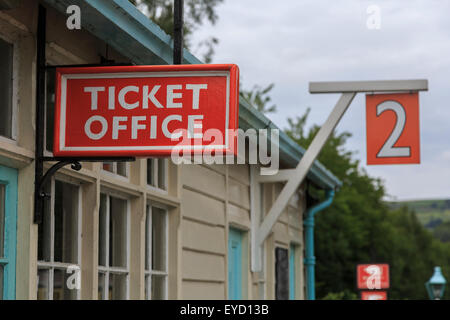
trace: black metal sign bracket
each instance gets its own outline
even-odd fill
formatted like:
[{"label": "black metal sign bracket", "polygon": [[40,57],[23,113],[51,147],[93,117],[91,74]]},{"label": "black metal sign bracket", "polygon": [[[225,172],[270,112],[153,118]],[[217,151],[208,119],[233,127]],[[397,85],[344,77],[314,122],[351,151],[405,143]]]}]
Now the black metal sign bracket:
[{"label": "black metal sign bracket", "polygon": [[[44,157],[44,141],[45,119],[46,70],[51,68],[62,67],[78,67],[97,66],[128,65],[121,63],[115,63],[102,57],[100,64],[69,65],[53,66],[46,65],[45,53],[46,33],[46,9],[43,5],[39,5],[37,35],[37,54],[36,91],[36,121],[35,154],[35,184],[34,207],[34,223],[39,224],[42,222],[45,200],[51,196],[45,192],[45,185],[58,170],[70,164],[72,169],[76,171],[81,170],[82,166],[81,162],[122,162],[135,161],[135,157],[78,157],[74,158],[70,157]],[[57,161],[43,174],[44,162],[54,162]]]}]

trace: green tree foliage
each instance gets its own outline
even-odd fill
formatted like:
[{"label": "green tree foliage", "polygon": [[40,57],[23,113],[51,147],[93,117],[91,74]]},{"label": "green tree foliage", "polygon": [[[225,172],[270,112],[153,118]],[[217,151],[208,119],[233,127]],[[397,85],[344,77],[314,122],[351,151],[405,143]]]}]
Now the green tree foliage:
[{"label": "green tree foliage", "polygon": [[[218,18],[216,11],[216,6],[224,1],[222,0],[184,0],[184,44],[188,49],[191,45],[191,36],[206,20],[213,25],[217,22]],[[173,0],[128,0],[143,12],[153,21],[161,27],[168,35],[173,36]],[[204,46],[207,50],[204,56],[204,59],[206,63],[210,62],[214,53],[214,46],[218,44],[218,39],[214,37],[210,37],[200,42],[199,47]]]},{"label": "green tree foliage", "polygon": [[446,222],[440,224],[434,228],[433,233],[434,237],[438,239],[443,242],[450,242],[450,222]]},{"label": "green tree foliage", "polygon": [[241,95],[246,99],[259,111],[263,113],[271,113],[276,112],[276,105],[271,103],[270,91],[273,89],[274,85],[273,83],[268,85],[268,86],[264,88],[256,84],[250,91],[244,91],[246,90],[241,91]]},{"label": "green tree foliage", "polygon": [[[381,180],[370,176],[361,167],[359,161],[354,159],[352,152],[345,149],[346,140],[352,135],[345,132],[332,134],[319,156],[319,160],[343,182],[343,187],[337,192],[332,206],[317,215],[315,232],[316,278],[317,297],[329,299],[350,299],[348,292],[356,292],[356,264],[364,262],[385,262],[390,264],[391,288],[388,293],[389,299],[428,299],[424,284],[432,275],[434,266],[441,266],[445,277],[450,280],[450,246],[435,239],[418,221],[414,212],[404,206],[394,210],[389,209],[383,200],[386,193]],[[303,147],[308,147],[319,129],[318,125],[313,127],[309,131],[305,130],[309,109],[303,116],[288,120],[287,134]],[[450,297],[448,287],[445,296]]]}]

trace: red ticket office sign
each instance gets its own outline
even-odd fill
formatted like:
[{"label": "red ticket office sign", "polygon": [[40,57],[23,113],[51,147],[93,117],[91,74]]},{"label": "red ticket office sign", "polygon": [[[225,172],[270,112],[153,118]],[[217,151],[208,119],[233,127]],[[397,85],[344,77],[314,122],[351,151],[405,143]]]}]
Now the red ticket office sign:
[{"label": "red ticket office sign", "polygon": [[357,285],[358,289],[366,289],[373,290],[388,289],[390,285],[389,270],[389,264],[357,264]]},{"label": "red ticket office sign", "polygon": [[211,154],[237,154],[237,138],[233,131],[238,128],[239,78],[237,65],[170,65],[168,66],[125,66],[60,68],[56,68],[56,88],[54,150],[54,156],[148,156],[170,156],[174,150],[187,154],[198,154],[207,151]]}]

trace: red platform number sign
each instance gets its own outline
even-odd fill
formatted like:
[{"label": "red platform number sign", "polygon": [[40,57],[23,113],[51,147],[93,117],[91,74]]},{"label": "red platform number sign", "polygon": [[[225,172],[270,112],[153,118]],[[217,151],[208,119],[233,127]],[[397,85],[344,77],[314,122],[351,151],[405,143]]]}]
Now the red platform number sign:
[{"label": "red platform number sign", "polygon": [[208,152],[218,154],[237,154],[237,144],[234,132],[238,127],[238,68],[234,65],[181,65],[177,66],[129,66],[70,68],[57,68],[54,152],[55,156],[169,156],[173,150],[181,150],[189,154]]},{"label": "red platform number sign", "polygon": [[358,264],[357,267],[357,283],[358,289],[367,289],[371,290],[388,289],[389,287],[389,264]]},{"label": "red platform number sign", "polygon": [[420,163],[420,147],[419,124],[419,102],[418,93],[406,93],[402,94],[379,94],[366,96],[366,114],[367,146],[367,164],[416,164]]}]

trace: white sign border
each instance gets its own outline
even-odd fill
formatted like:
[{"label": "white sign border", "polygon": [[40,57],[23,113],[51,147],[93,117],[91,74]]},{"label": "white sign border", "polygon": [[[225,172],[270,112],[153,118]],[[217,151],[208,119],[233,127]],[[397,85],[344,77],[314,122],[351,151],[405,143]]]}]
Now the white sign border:
[{"label": "white sign border", "polygon": [[[61,74],[61,92],[60,96],[61,104],[59,124],[59,151],[117,151],[124,150],[137,151],[178,150],[202,150],[229,149],[229,143],[228,130],[230,103],[230,71],[201,71],[183,72],[175,71],[173,72],[130,72],[116,73],[118,72],[90,74],[92,73],[68,74]],[[225,135],[225,145],[216,145],[212,144],[206,145],[201,145],[165,146],[116,146],[74,147],[66,146],[65,142],[66,136],[66,119],[67,97],[67,79],[99,79],[122,78],[174,77],[202,77],[200,76],[219,77],[226,77],[226,96]]]}]

